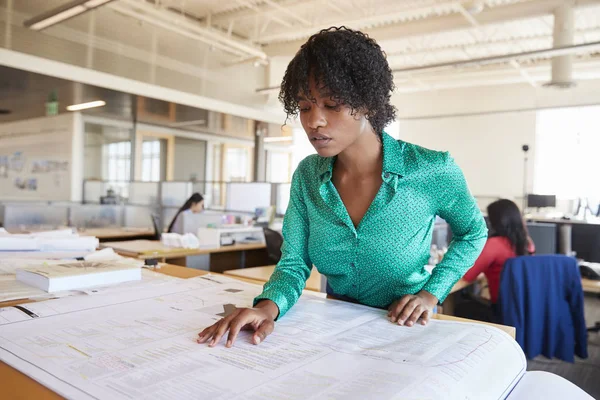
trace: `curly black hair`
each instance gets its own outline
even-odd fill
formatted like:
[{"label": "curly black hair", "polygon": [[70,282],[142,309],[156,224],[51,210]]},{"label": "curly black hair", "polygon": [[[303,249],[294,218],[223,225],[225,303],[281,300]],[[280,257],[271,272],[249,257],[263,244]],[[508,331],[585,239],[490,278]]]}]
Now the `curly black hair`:
[{"label": "curly black hair", "polygon": [[391,94],[394,89],[393,76],[384,53],[378,44],[364,33],[341,26],[325,29],[310,37],[297,53],[288,66],[283,79],[279,96],[288,118],[299,116],[299,95],[304,95],[311,100],[309,88],[309,77],[313,78],[318,86],[327,88],[333,100],[350,108],[352,113],[363,112],[377,135],[381,135],[385,126],[395,120],[396,108],[390,104]]}]

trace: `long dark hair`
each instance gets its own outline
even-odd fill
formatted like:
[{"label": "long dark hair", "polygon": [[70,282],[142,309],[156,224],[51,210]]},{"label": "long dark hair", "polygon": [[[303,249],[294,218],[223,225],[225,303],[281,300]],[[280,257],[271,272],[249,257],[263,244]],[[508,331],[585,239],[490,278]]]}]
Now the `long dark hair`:
[{"label": "long dark hair", "polygon": [[171,232],[176,221],[179,215],[183,212],[189,209],[193,206],[193,204],[199,203],[204,200],[203,196],[202,195],[198,193],[194,193],[183,205],[177,212],[172,220],[170,224],[167,232],[171,233]]},{"label": "long dark hair", "polygon": [[487,209],[488,215],[492,230],[492,236],[498,236],[507,238],[510,242],[516,254],[520,256],[528,254],[528,234],[519,209],[515,203],[506,199],[501,199],[488,205]]}]

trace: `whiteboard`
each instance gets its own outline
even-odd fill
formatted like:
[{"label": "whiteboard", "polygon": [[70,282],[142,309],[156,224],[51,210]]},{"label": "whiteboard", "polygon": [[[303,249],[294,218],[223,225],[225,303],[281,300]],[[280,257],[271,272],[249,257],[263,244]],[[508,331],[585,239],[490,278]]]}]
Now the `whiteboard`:
[{"label": "whiteboard", "polygon": [[0,124],[0,197],[4,200],[29,200],[70,201],[72,192],[72,173],[75,169],[73,162],[74,123],[72,114],[65,114],[54,117],[42,118]]},{"label": "whiteboard", "polygon": [[226,201],[226,205],[225,209],[228,211],[235,211],[254,212],[256,208],[263,207],[267,207],[271,205],[271,183],[228,183],[227,186]]}]

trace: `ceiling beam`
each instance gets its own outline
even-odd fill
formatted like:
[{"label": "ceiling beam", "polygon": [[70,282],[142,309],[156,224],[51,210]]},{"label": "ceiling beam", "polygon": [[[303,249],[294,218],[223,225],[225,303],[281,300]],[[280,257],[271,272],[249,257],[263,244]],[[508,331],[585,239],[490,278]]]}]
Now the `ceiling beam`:
[{"label": "ceiling beam", "polygon": [[[385,42],[413,36],[419,36],[439,32],[444,32],[471,29],[472,25],[459,12],[445,16],[389,25],[363,30],[382,45],[385,49]],[[477,17],[477,22],[482,26],[551,15],[556,7],[562,4],[564,0],[535,0],[515,4],[484,9]],[[268,56],[293,56],[309,36],[317,32],[321,27],[316,25],[315,28],[286,32],[276,35],[262,37],[261,41],[266,45],[264,49]],[[600,0],[576,0],[576,7],[600,5]],[[367,19],[359,19],[345,24],[356,29],[361,29],[360,24]],[[291,34],[303,39],[287,41]],[[279,40],[284,41],[283,43],[273,43]]]},{"label": "ceiling beam", "polygon": [[264,2],[279,11],[285,14],[289,17],[301,23],[306,26],[312,26],[311,22],[297,14],[291,10],[271,0],[261,0]]},{"label": "ceiling beam", "polygon": [[[245,5],[249,9],[230,12],[216,13],[213,14],[213,21],[220,23],[225,23],[230,20],[240,20],[250,18],[254,16],[254,11],[258,11],[263,16],[268,16],[273,17],[279,10],[271,7],[268,3],[263,1],[261,4],[252,4],[252,8]],[[288,1],[281,4],[277,3],[276,4],[281,7],[287,9],[292,12],[294,7],[300,5],[305,6],[312,5],[313,10],[322,0],[309,0],[305,1]]]},{"label": "ceiling beam", "polygon": [[[293,25],[284,19],[278,17],[265,12],[260,8],[254,4],[247,0],[236,0],[237,3],[254,11],[251,15],[253,18],[257,15],[268,18],[276,22],[285,27],[289,28]],[[238,20],[238,18],[230,18],[225,19],[215,18],[217,23],[224,23],[222,22],[230,23]]]},{"label": "ceiling beam", "polygon": [[114,2],[108,5],[109,8],[159,27],[176,32],[182,35],[199,40],[233,54],[242,55],[251,55],[265,59],[267,56],[261,49],[249,43],[243,42],[227,36],[215,30],[202,26],[197,23],[193,23],[177,14],[166,9],[157,9],[148,3],[129,0],[121,0],[118,2]]}]

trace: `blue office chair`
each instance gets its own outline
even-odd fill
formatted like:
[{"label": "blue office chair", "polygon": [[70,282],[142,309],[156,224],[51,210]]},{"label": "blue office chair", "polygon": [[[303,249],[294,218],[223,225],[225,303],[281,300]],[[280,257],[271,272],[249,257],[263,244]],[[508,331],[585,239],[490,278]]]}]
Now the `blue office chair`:
[{"label": "blue office chair", "polygon": [[530,360],[540,354],[550,358],[556,357],[569,362],[574,362],[574,354],[582,358],[587,358],[587,329],[585,323],[583,304],[583,293],[580,275],[576,259],[562,255],[544,255],[540,256],[524,256],[512,258],[507,261],[502,272],[499,291],[498,306],[500,323],[516,327],[516,340]]}]

